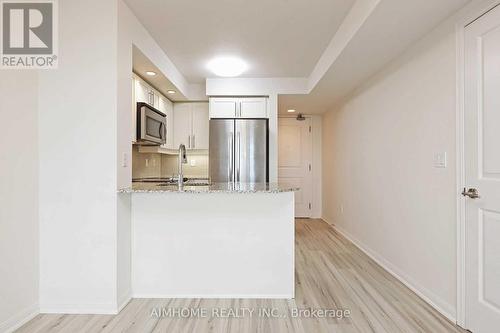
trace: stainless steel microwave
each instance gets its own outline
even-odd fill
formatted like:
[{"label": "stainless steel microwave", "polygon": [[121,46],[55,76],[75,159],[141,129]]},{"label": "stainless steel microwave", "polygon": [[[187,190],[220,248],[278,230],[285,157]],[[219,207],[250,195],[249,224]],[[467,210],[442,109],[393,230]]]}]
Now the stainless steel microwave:
[{"label": "stainless steel microwave", "polygon": [[167,128],[166,123],[167,119],[165,114],[146,103],[138,102],[137,105],[137,143],[145,145],[161,145],[166,143]]}]

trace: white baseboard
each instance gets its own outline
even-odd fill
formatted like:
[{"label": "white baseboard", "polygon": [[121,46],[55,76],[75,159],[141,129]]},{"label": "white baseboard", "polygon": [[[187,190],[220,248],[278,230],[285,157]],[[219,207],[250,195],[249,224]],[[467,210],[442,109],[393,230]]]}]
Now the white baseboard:
[{"label": "white baseboard", "polygon": [[337,231],[350,241],[363,252],[388,272],[402,283],[449,320],[456,324],[456,310],[452,305],[442,300],[442,299],[426,288],[420,285],[394,265],[385,259],[380,255],[363,244],[353,236],[343,229],[323,218],[323,220],[329,224]]},{"label": "white baseboard", "polygon": [[148,298],[155,299],[159,298],[172,299],[176,298],[181,299],[198,299],[202,298],[207,299],[292,299],[295,297],[292,295],[246,295],[214,295],[210,294],[204,295],[179,294],[148,294],[138,293],[133,295],[133,298]]},{"label": "white baseboard", "polygon": [[10,333],[16,330],[38,315],[39,313],[39,308],[38,304],[34,304],[29,307],[23,310],[12,316],[8,319],[1,323],[0,324],[0,332]]},{"label": "white baseboard", "polygon": [[116,314],[118,313],[116,304],[42,304],[40,307],[40,313],[49,314]]},{"label": "white baseboard", "polygon": [[122,296],[118,298],[118,313],[132,300],[131,291],[130,289],[129,291]]}]

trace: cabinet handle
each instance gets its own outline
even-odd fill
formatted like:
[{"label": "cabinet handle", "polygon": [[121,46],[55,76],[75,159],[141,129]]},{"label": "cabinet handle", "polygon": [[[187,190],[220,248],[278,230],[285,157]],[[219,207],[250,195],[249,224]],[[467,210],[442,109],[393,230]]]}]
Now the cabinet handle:
[{"label": "cabinet handle", "polygon": [[191,135],[189,135],[188,138],[188,148],[191,148]]},{"label": "cabinet handle", "polygon": [[149,104],[152,106],[154,106],[154,93],[151,91],[150,90],[148,94],[149,96]]},{"label": "cabinet handle", "polygon": [[195,140],[195,136],[193,133],[192,138],[193,149],[194,148],[196,147]]}]

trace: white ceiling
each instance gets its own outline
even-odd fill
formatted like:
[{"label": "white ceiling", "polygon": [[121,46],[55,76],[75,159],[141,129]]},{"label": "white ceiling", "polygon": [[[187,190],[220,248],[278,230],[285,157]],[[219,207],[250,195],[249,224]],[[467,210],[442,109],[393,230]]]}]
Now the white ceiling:
[{"label": "white ceiling", "polygon": [[[341,103],[343,99],[387,65],[395,58],[400,55],[447,18],[467,4],[470,0],[420,0],[416,1],[396,0],[381,0],[359,30],[331,65],[319,82],[314,87],[309,94],[279,95],[279,112],[285,114],[287,109],[295,109],[299,112],[306,114],[320,114],[329,110],[335,105]],[[453,32],[453,23],[451,23],[449,31]]]},{"label": "white ceiling", "polygon": [[124,0],[130,8],[189,82],[201,83],[208,77],[215,77],[206,68],[206,63],[213,57],[221,55],[236,55],[247,61],[250,69],[240,77],[305,77],[309,75],[349,10],[355,1],[351,0]]},{"label": "white ceiling", "polygon": [[206,63],[213,57],[220,55],[236,55],[246,60],[251,67],[241,78],[282,78],[283,88],[297,80],[304,83],[305,89],[293,90],[292,95],[279,95],[279,112],[284,113],[289,108],[305,114],[320,114],[340,103],[355,90],[438,25],[469,2],[469,0],[244,0],[124,0],[178,69],[190,83],[204,83],[206,78],[215,77],[206,68]]}]

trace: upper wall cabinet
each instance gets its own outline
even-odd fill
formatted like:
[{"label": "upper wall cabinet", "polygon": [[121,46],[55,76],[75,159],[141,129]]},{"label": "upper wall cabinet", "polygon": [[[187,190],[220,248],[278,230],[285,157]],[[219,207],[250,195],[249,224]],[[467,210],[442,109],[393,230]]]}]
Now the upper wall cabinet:
[{"label": "upper wall cabinet", "polygon": [[160,94],[158,93],[151,87],[145,82],[138,78],[134,78],[135,86],[135,99],[136,103],[141,102],[147,103],[155,108],[159,108],[159,100]]},{"label": "upper wall cabinet", "polygon": [[235,118],[237,115],[237,111],[239,107],[239,98],[210,98],[209,103],[209,108],[210,118]]},{"label": "upper wall cabinet", "polygon": [[192,142],[192,149],[209,149],[209,103],[192,103],[192,131],[193,135]]},{"label": "upper wall cabinet", "polygon": [[176,149],[174,145],[174,118],[173,103],[169,100],[163,96],[159,96],[158,103],[158,110],[166,114],[167,122],[167,126],[166,143],[161,147],[168,149]]},{"label": "upper wall cabinet", "polygon": [[260,98],[244,98],[240,99],[240,111],[239,118],[267,118],[267,98],[258,97]]},{"label": "upper wall cabinet", "polygon": [[209,148],[209,116],[208,103],[198,102],[193,103],[174,103],[174,146],[177,147],[181,144],[185,145],[187,149],[200,149],[205,150]]},{"label": "upper wall cabinet", "polygon": [[214,97],[210,99],[210,118],[268,118],[267,109],[267,97],[234,98],[218,97]]}]

